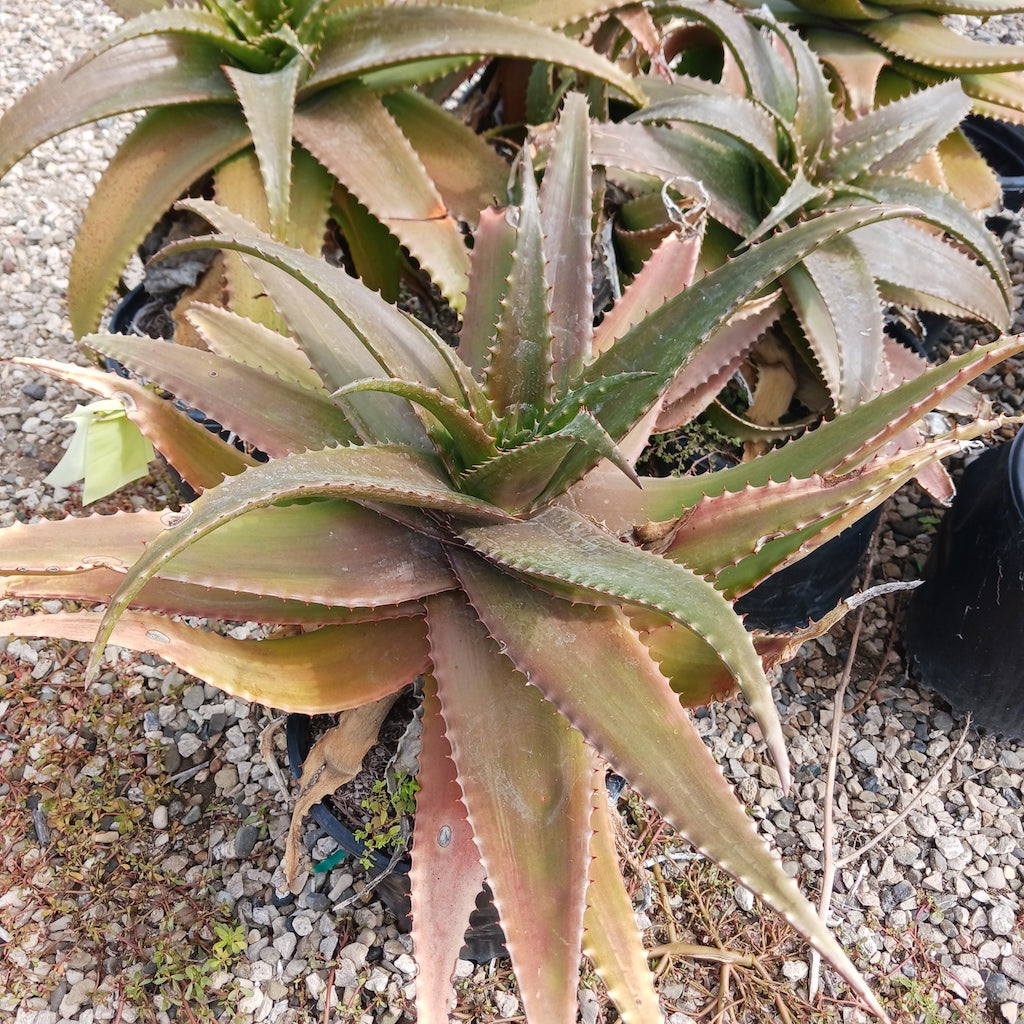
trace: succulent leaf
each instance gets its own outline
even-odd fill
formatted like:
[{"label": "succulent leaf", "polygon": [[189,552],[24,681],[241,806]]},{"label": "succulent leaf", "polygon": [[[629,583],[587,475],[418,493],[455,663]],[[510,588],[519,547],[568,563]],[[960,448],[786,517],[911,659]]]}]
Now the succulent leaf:
[{"label": "succulent leaf", "polygon": [[641,105],[644,97],[631,78],[595,52],[572,39],[553,33],[538,25],[503,14],[464,7],[446,7],[442,5],[408,5],[399,19],[385,6],[346,11],[332,21],[314,72],[305,83],[299,97],[345,78],[353,78],[390,65],[444,56],[494,55],[545,61],[572,68],[607,82]]},{"label": "succulent leaf", "polygon": [[417,1020],[425,1024],[448,1024],[449,1005],[455,994],[451,979],[463,941],[463,935],[486,874],[470,827],[447,736],[433,676],[424,677],[422,710],[423,724],[413,840],[411,854],[411,915],[413,922],[413,940],[418,962],[416,990]]},{"label": "succulent leaf", "polygon": [[[108,639],[112,643],[165,658],[232,695],[292,712],[318,714],[356,707],[400,690],[428,666],[425,627],[422,617],[397,618],[352,625],[326,626],[312,632],[268,640],[236,640],[155,615],[129,611],[122,617]],[[94,613],[36,614],[6,621],[3,628],[8,636],[59,637],[91,643],[97,636],[101,617]],[[339,678],[338,663],[346,664],[346,676]],[[387,642],[386,651],[378,647]]]},{"label": "succulent leaf", "polygon": [[589,114],[585,96],[571,92],[566,98],[557,126],[540,191],[541,229],[548,257],[546,278],[550,289],[550,328],[552,339],[551,355],[556,394],[563,394],[590,359],[593,332],[592,263],[591,247],[593,211],[592,171],[589,149]]},{"label": "succulent leaf", "polygon": [[107,299],[124,264],[153,226],[153,208],[166,209],[207,169],[244,148],[249,141],[249,131],[237,110],[216,104],[156,109],[142,119],[116,153],[97,186],[83,216],[68,281],[68,306],[73,330],[79,335],[95,331]]},{"label": "succulent leaf", "polygon": [[[456,309],[463,307],[469,258],[461,232],[417,154],[380,99],[358,82],[348,82],[319,92],[299,105],[294,114],[294,136],[336,179],[363,202],[371,213],[395,234],[429,273]],[[390,168],[389,174],[381,174],[381,166]],[[359,159],[352,159],[353,152],[360,154]]]},{"label": "succulent leaf", "polygon": [[[501,653],[462,595],[439,595],[427,601],[430,646],[441,709],[468,815],[499,913],[527,1016],[567,1024],[575,1021],[589,844],[590,800],[596,784],[592,752],[583,739]],[[538,943],[533,939],[539,924],[544,934],[559,936],[556,944]],[[478,743],[481,735],[489,736],[488,745]]]},{"label": "succulent leaf", "polygon": [[191,406],[202,410],[226,428],[274,457],[324,444],[348,444],[355,440],[354,431],[339,408],[326,396],[286,382],[263,371],[202,350],[121,335],[88,335],[82,343],[106,356],[117,360],[132,371],[166,389]]},{"label": "succulent leaf", "polygon": [[506,291],[502,297],[495,342],[483,374],[488,395],[502,418],[502,434],[512,438],[519,430],[532,428],[543,410],[550,404],[554,381],[552,373],[553,359],[549,294],[538,192],[528,148],[521,153],[520,185],[522,193],[520,205],[510,208],[509,215],[515,216],[516,236]]},{"label": "succulent leaf", "polygon": [[238,97],[251,134],[265,189],[271,234],[280,240],[287,237],[291,188],[292,125],[296,91],[302,68],[299,58],[295,58],[284,67],[269,73],[257,73],[234,67],[226,67],[225,71]]},{"label": "succulent leaf", "polygon": [[594,603],[618,603],[653,609],[693,631],[712,647],[734,675],[760,726],[781,778],[788,788],[788,760],[771,691],[751,641],[729,603],[707,582],[684,567],[622,543],[578,514],[554,505],[522,523],[463,528],[459,534],[471,548],[515,574],[542,587],[562,588]]},{"label": "succulent leaf", "polygon": [[593,792],[592,803],[589,880],[584,918],[583,951],[591,960],[625,1024],[659,1024],[663,1019],[651,972],[647,966],[632,904],[623,883],[616,846],[613,820],[607,792],[600,787]]},{"label": "succulent leaf", "polygon": [[[162,568],[156,576],[166,580],[251,594],[350,608],[406,603],[452,587],[453,580],[442,552],[434,542],[371,511],[346,501],[330,500],[261,508],[224,525],[212,536],[203,537]],[[0,533],[0,573],[51,575],[103,567],[123,574],[178,514],[141,511],[136,513],[47,521],[32,529],[19,526]]]},{"label": "succulent leaf", "polygon": [[[512,589],[493,569],[460,553],[454,559],[455,570],[492,636],[502,643],[520,672],[637,788],[687,840],[775,908],[829,960],[878,1016],[886,1019],[877,1001],[774,854],[761,841],[674,693],[652,663],[645,648],[616,609],[591,607],[551,598],[531,588]],[[644,701],[635,700],[637,681],[643,679]],[[656,750],[672,750],[673,757],[654,760]],[[657,762],[658,772],[644,767]]]}]

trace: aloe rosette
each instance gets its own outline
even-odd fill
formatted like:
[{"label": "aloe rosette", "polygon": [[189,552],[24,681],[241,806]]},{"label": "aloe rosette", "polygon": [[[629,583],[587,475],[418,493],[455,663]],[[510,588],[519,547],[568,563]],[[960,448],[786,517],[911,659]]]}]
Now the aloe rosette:
[{"label": "aloe rosette", "polygon": [[[971,106],[958,81],[931,86],[853,118],[834,111],[826,73],[808,44],[792,29],[765,12],[742,14],[722,2],[672,5],[679,20],[663,25],[660,47],[684,51],[694,28],[714,34],[727,60],[719,83],[684,75],[649,75],[642,80],[650,102],[623,122],[595,128],[594,160],[609,167],[609,178],[636,196],[626,208],[648,209],[669,228],[659,193],[672,186],[691,204],[699,203],[708,222],[695,271],[714,265],[779,227],[855,204],[888,204],[905,207],[905,213],[829,241],[781,275],[782,297],[769,316],[750,319],[745,352],[770,328],[775,347],[759,365],[774,361],[788,389],[774,405],[757,400],[762,381],[774,386],[771,367],[753,378],[750,416],[716,410],[728,429],[747,437],[772,440],[795,433],[826,409],[845,412],[898,383],[909,370],[906,354],[886,333],[885,316],[891,306],[986,322],[1005,331],[1013,303],[1009,278],[1000,247],[979,216],[951,193],[932,161]],[[790,408],[794,393],[800,396],[805,418],[794,418]],[[708,49],[706,38],[698,34],[693,45]]]},{"label": "aloe rosette", "polygon": [[94,330],[115,283],[136,248],[174,202],[211,171],[218,200],[255,221],[280,240],[318,252],[329,216],[342,225],[356,269],[365,277],[391,279],[399,241],[456,308],[463,302],[468,264],[462,224],[475,225],[478,212],[506,187],[508,166],[480,136],[419,88],[482,59],[506,57],[548,63],[602,79],[624,94],[639,97],[630,78],[609,61],[556,28],[586,15],[591,5],[569,0],[558,3],[359,3],[352,0],[207,0],[191,6],[158,0],[109,0],[108,6],[129,19],[70,68],[58,69],[16,100],[0,119],[0,175],[40,143],[72,128],[123,112],[146,111],[105,169],[81,221],[69,275],[69,313],[76,334]]},{"label": "aloe rosette", "polygon": [[[0,532],[0,591],[8,596],[59,596],[108,605],[106,611],[27,615],[6,621],[4,633],[94,640],[93,674],[108,642],[155,653],[234,694],[296,712],[350,712],[391,696],[420,674],[424,677],[423,728],[411,875],[418,1020],[446,1021],[454,962],[482,879],[492,888],[529,1019],[574,1022],[581,953],[589,955],[625,1021],[661,1021],[658,1001],[618,864],[603,786],[605,764],[613,766],[689,840],[777,910],[829,960],[876,1015],[885,1016],[869,988],[754,827],[694,728],[685,708],[740,687],[785,782],[789,776],[781,730],[758,648],[731,607],[734,596],[878,503],[918,468],[993,425],[984,421],[903,450],[891,441],[946,394],[1024,344],[1005,340],[950,361],[751,464],[700,479],[638,479],[632,464],[666,395],[699,391],[730,355],[717,327],[813,248],[893,213],[873,206],[833,212],[769,237],[690,287],[654,304],[641,273],[595,335],[590,267],[593,197],[586,102],[568,96],[539,190],[524,149],[516,204],[484,213],[477,232],[459,350],[343,272],[269,237],[211,201],[189,203],[218,233],[177,247],[214,244],[240,254],[290,328],[279,336],[232,313],[196,305],[191,314],[211,351],[95,334],[86,343],[215,417],[270,458],[262,465],[205,433],[147,387],[87,368],[35,360],[27,363],[124,403],[130,415],[202,496],[179,512],[143,511],[13,526]],[[286,636],[241,641],[179,617],[300,624]]]}]

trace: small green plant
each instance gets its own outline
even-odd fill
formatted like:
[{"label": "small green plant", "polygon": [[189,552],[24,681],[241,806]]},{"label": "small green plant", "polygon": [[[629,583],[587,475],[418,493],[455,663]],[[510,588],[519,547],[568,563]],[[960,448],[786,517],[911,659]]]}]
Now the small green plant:
[{"label": "small green plant", "polygon": [[360,803],[368,815],[365,825],[354,832],[355,837],[364,843],[368,852],[358,860],[365,870],[372,866],[372,852],[379,851],[391,854],[401,839],[404,827],[415,811],[416,795],[420,787],[414,777],[399,771],[390,779],[378,779],[373,783],[370,795]]}]

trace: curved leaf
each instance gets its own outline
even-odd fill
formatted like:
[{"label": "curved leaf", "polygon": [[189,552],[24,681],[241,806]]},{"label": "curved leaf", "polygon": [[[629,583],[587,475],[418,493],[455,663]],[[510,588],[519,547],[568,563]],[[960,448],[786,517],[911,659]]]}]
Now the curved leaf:
[{"label": "curved leaf", "polygon": [[[449,588],[453,582],[446,560],[435,542],[362,507],[345,501],[331,500],[258,509],[226,524],[213,535],[203,537],[161,568],[156,577],[194,585],[332,606],[356,608],[409,602]],[[178,513],[140,512],[46,521],[0,531],[0,574],[57,574],[103,567],[124,575]]]},{"label": "curved leaf", "polygon": [[145,338],[134,338],[121,335],[88,335],[82,343],[105,355],[115,359],[142,377],[173,393],[177,398],[198,409],[272,457],[355,440],[355,434],[341,410],[326,397],[230,359],[196,349]]},{"label": "curved leaf", "polygon": [[135,381],[91,367],[84,367],[47,360],[17,359],[24,365],[31,366],[59,379],[66,380],[103,397],[122,401],[130,418],[190,486],[198,491],[218,485],[225,476],[236,475],[256,462],[251,456],[246,455],[176,409],[171,402]]},{"label": "curved leaf", "polygon": [[508,163],[483,138],[456,116],[419,93],[409,90],[381,97],[384,105],[411,144],[453,218],[476,228],[482,209],[505,200],[509,175]]},{"label": "curved leaf", "polygon": [[583,951],[591,960],[625,1024],[661,1024],[663,1019],[651,972],[648,968],[634,910],[622,880],[607,792],[601,786],[592,794],[592,803],[589,881],[584,919]]},{"label": "curved leaf", "polygon": [[[352,625],[330,626],[299,635],[267,640],[235,640],[159,616],[128,611],[108,638],[113,643],[136,651],[153,653],[232,695],[293,713],[324,714],[357,707],[402,689],[429,666],[423,618],[403,618]],[[101,617],[93,613],[55,613],[13,619],[0,623],[0,633],[9,636],[44,636],[91,642],[98,636]]]},{"label": "curved leaf", "polygon": [[218,48],[207,45],[193,46],[183,39],[150,37],[96,56],[85,56],[70,68],[53,72],[13,103],[0,120],[0,176],[37,145],[72,128],[125,112],[172,104],[234,102],[234,94],[220,67],[224,59]]},{"label": "curved leaf", "polygon": [[821,170],[822,180],[848,180],[859,174],[884,174],[903,170],[935,146],[956,127],[970,109],[970,102],[957,79],[918,91],[858,118],[844,123],[836,130],[832,157]]},{"label": "curved leaf", "polygon": [[176,518],[175,524],[154,540],[136,562],[106,612],[88,672],[95,671],[101,648],[122,613],[145,583],[159,573],[170,560],[203,537],[243,514],[292,498],[337,497],[466,514],[500,521],[509,517],[501,510],[451,489],[437,463],[418,450],[402,446],[376,446],[336,448],[293,455],[251,468],[203,495]]},{"label": "curved leaf", "polygon": [[[332,607],[301,601],[219,589],[154,578],[147,584],[132,603],[132,608],[172,615],[183,615],[237,622],[256,622],[269,625],[295,625],[312,626],[371,622],[422,615],[423,607],[418,601],[373,608]],[[20,599],[35,600],[53,599],[107,604],[123,580],[123,573],[99,568],[55,575],[9,576],[0,577],[0,594]]]},{"label": "curved leaf", "polygon": [[728,601],[707,581],[680,565],[620,541],[580,515],[558,507],[550,507],[527,522],[463,528],[459,533],[469,546],[503,568],[556,593],[566,593],[592,603],[638,606],[656,611],[690,629],[712,647],[733,674],[760,726],[785,787],[789,784],[788,759],[771,690],[749,635]]},{"label": "curved leaf", "polygon": [[185,316],[211,352],[219,356],[259,370],[264,373],[324,396],[326,392],[322,382],[295,341],[233,311],[206,303],[192,302],[186,309]]},{"label": "curved leaf", "polygon": [[890,16],[862,27],[861,31],[888,52],[903,58],[947,72],[964,73],[985,71],[1004,72],[1024,70],[1024,46],[1009,44],[992,44],[968,38],[944,25],[939,18],[924,12]]},{"label": "curved leaf", "polygon": [[348,82],[320,92],[300,103],[294,114],[294,136],[321,164],[407,247],[411,255],[422,265],[457,310],[464,304],[468,265],[467,247],[459,228],[417,154],[380,99],[358,82]]},{"label": "curved leaf", "polygon": [[250,143],[249,131],[238,109],[213,103],[154,110],[143,118],[126,139],[101,178],[82,218],[69,272],[68,289],[69,314],[74,332],[81,335],[95,330],[114,283],[138,245],[176,199],[203,174]]},{"label": "curved leaf", "polygon": [[301,97],[338,81],[397,64],[443,56],[503,56],[545,61],[573,68],[608,82],[640,105],[644,97],[631,78],[586,46],[535,24],[498,13],[462,7],[447,8],[440,5],[406,5],[400,19],[385,7],[344,12],[331,26],[314,72],[303,86]]}]

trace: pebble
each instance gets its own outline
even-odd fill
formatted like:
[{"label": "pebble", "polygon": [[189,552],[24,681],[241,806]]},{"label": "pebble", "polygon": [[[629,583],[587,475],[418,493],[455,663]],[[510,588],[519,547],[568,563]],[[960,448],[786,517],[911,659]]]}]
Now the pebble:
[{"label": "pebble", "polygon": [[293,932],[285,931],[274,939],[272,944],[275,950],[286,960],[290,959],[295,950],[297,942],[297,937]]},{"label": "pebble", "polygon": [[1016,915],[1012,908],[1002,903],[997,903],[990,908],[988,914],[988,925],[993,934],[1000,936],[1007,936],[1015,931]]},{"label": "pebble", "polygon": [[243,824],[235,834],[233,848],[235,857],[239,859],[245,859],[252,853],[261,832],[258,826],[251,824]]}]

